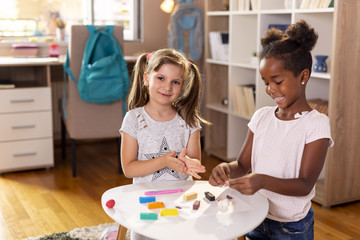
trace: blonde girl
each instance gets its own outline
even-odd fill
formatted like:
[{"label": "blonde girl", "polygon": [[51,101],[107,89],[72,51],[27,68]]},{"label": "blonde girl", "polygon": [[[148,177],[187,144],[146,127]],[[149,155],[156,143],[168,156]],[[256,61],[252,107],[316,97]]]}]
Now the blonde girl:
[{"label": "blonde girl", "polygon": [[186,180],[190,176],[201,178],[198,174],[205,172],[205,167],[201,165],[200,128],[200,123],[208,123],[200,116],[201,87],[202,81],[198,68],[181,53],[173,49],[161,49],[150,54],[142,54],[138,59],[134,69],[132,86],[128,98],[128,110],[121,127],[120,132],[122,137],[121,152],[122,165],[125,176],[133,179],[133,183],[167,180]]}]

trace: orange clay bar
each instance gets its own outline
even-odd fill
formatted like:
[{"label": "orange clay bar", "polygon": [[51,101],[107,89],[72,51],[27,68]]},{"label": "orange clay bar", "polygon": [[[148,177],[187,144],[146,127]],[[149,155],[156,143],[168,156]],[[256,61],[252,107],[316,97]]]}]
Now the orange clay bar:
[{"label": "orange clay bar", "polygon": [[165,206],[163,202],[151,202],[147,203],[148,210],[149,209],[164,208]]}]

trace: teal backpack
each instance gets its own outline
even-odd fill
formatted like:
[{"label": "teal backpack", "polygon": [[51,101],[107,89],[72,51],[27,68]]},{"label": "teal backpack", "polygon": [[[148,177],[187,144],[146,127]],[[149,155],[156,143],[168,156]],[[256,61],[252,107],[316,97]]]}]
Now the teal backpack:
[{"label": "teal backpack", "polygon": [[[67,58],[64,64],[64,70],[77,85],[80,98],[84,101],[97,104],[109,104],[114,101],[121,99],[123,100],[123,111],[125,115],[126,109],[126,97],[130,83],[126,61],[125,61],[120,47],[113,34],[114,26],[96,27],[92,25],[86,25],[89,32],[89,37],[86,44],[82,61],[80,75],[78,81],[76,81],[69,67],[69,54],[67,54]],[[65,105],[65,84],[64,89],[63,107],[65,116],[66,118]],[[66,77],[64,80],[66,85]]]}]

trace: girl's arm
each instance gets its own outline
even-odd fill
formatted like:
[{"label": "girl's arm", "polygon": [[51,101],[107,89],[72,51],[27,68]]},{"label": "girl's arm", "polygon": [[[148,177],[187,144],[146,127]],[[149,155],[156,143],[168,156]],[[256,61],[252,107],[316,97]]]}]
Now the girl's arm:
[{"label": "girl's arm", "polygon": [[305,196],[309,194],[314,186],[323,167],[329,143],[329,139],[319,139],[319,140],[306,144],[304,150],[299,176],[298,178],[288,179],[282,179],[266,175],[253,173],[240,178],[229,180],[229,186],[239,191],[244,194],[253,194],[260,189],[264,189],[281,194],[289,196]]},{"label": "girl's arm", "polygon": [[197,131],[191,134],[187,145],[187,156],[191,157],[189,158],[197,159],[201,162],[201,152],[200,135],[200,130],[197,130]]},{"label": "girl's arm", "polygon": [[185,173],[185,164],[181,161],[175,158],[176,151],[169,152],[162,156],[152,159],[144,161],[138,161],[138,144],[137,140],[128,134],[122,131],[121,157],[122,166],[124,174],[127,178],[131,178],[145,176],[165,167],[169,167],[175,171],[182,173]]},{"label": "girl's arm", "polygon": [[241,150],[237,160],[229,163],[222,163],[215,167],[212,171],[212,173],[209,179],[209,183],[214,186],[219,186],[228,185],[229,178],[237,178],[242,176],[248,173],[251,168],[251,157],[253,137],[253,133],[249,130],[248,131],[247,136]]}]

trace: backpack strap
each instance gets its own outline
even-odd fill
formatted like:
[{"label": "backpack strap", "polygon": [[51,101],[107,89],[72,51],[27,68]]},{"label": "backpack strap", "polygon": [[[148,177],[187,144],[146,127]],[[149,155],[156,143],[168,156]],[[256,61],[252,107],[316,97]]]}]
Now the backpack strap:
[{"label": "backpack strap", "polygon": [[67,118],[67,114],[65,108],[66,95],[67,83],[67,78],[66,73],[77,85],[77,83],[72,73],[72,72],[69,67],[69,51],[67,51],[67,54],[65,63],[63,65],[63,70],[64,68],[63,75],[64,81],[63,90],[62,107],[65,119]]}]

